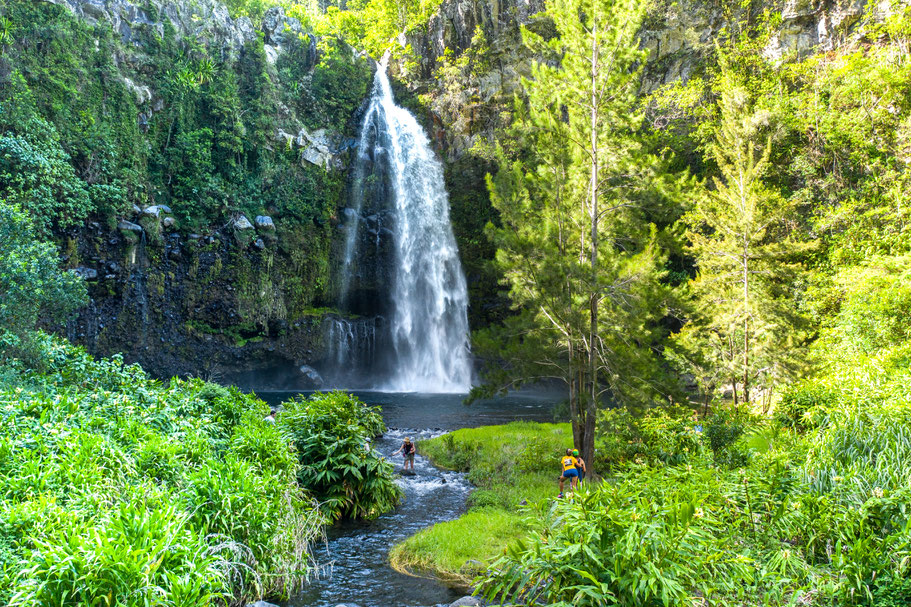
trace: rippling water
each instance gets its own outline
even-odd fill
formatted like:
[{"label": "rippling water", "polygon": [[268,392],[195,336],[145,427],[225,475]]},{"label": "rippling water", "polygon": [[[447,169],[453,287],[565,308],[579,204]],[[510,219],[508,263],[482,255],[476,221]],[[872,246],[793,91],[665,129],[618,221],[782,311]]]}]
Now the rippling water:
[{"label": "rippling water", "polygon": [[[399,507],[371,522],[348,522],[330,529],[327,544],[321,545],[316,556],[322,568],[317,577],[296,596],[286,603],[286,607],[334,607],[340,604],[353,604],[363,607],[425,607],[448,604],[464,594],[434,580],[407,576],[394,571],[388,564],[388,553],[392,546],[418,531],[435,523],[456,518],[463,512],[470,487],[461,474],[439,470],[418,454],[415,460],[415,476],[402,476],[398,481],[404,490],[405,498]],[[528,394],[483,401],[467,407],[461,404],[461,395],[371,393],[356,393],[365,402],[381,406],[389,431],[375,443],[376,449],[387,456],[397,449],[406,435],[419,442],[456,428],[505,423],[516,420],[552,421],[554,403],[560,399],[559,395]],[[266,393],[259,395],[269,402],[276,403],[288,398],[295,393]],[[398,472],[402,467],[402,457],[392,458]]]}]

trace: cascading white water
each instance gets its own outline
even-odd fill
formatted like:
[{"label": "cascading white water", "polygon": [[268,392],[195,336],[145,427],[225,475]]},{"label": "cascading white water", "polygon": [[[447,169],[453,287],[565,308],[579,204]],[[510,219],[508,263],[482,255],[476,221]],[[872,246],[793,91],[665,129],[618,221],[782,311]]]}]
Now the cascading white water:
[{"label": "cascading white water", "polygon": [[343,308],[347,302],[353,272],[358,260],[358,233],[363,194],[364,167],[368,158],[381,160],[390,185],[388,207],[392,215],[390,225],[392,245],[386,351],[377,351],[376,357],[387,357],[375,366],[385,370],[374,387],[388,391],[465,392],[470,388],[472,376],[468,338],[467,290],[449,217],[448,197],[444,187],[443,169],[433,152],[428,138],[413,115],[395,104],[384,60],[377,70],[370,103],[362,125],[354,177],[354,215],[346,223],[346,236],[340,298]]}]

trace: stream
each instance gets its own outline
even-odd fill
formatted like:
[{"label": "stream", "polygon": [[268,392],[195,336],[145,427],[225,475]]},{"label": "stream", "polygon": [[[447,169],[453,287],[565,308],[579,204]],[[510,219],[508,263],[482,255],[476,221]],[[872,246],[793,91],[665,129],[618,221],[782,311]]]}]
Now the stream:
[{"label": "stream", "polygon": [[[447,605],[465,594],[436,580],[399,574],[389,566],[387,556],[393,546],[418,531],[435,523],[455,519],[464,512],[470,487],[463,474],[438,469],[419,454],[415,459],[415,476],[400,476],[398,481],[404,490],[404,499],[397,508],[370,522],[346,522],[328,529],[328,542],[317,547],[315,556],[320,566],[309,583],[283,607],[334,607],[341,604],[363,607],[424,607]],[[524,393],[478,402],[468,406],[462,404],[463,395],[406,393],[354,392],[363,402],[381,406],[388,431],[374,443],[374,448],[387,457],[400,446],[406,435],[419,444],[424,440],[458,428],[507,423],[514,420],[553,421],[553,405],[560,400],[560,394]],[[293,396],[293,392],[259,393],[266,402],[277,404]],[[402,457],[391,458],[398,473],[402,468]]]}]

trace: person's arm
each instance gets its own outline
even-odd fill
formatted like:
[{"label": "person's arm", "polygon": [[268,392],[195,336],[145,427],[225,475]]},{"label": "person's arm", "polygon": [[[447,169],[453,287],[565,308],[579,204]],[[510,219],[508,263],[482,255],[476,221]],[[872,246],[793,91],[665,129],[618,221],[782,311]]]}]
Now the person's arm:
[{"label": "person's arm", "polygon": [[399,449],[392,453],[391,455],[396,455],[401,452],[403,451],[404,445],[402,445]]}]

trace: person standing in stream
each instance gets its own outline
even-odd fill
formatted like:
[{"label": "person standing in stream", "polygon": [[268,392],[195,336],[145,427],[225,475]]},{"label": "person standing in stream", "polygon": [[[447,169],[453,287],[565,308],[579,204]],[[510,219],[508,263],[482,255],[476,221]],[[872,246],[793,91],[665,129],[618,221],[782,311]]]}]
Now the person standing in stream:
[{"label": "person standing in stream", "polygon": [[413,472],[414,466],[414,460],[416,449],[416,445],[412,441],[410,437],[406,437],[403,443],[398,450],[392,453],[393,456],[401,452],[404,458],[403,469],[408,470],[410,464],[410,468]]}]

